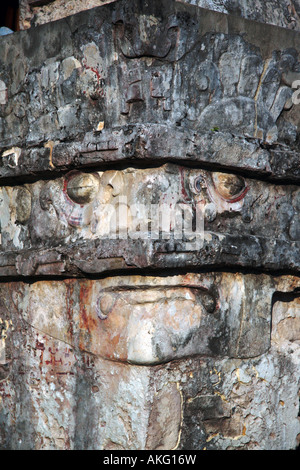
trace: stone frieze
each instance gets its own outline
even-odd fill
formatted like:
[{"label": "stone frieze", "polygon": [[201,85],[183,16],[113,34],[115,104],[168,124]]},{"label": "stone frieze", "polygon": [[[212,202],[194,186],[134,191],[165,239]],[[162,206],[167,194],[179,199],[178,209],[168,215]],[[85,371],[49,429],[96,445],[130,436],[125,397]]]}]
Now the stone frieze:
[{"label": "stone frieze", "polygon": [[250,179],[234,174],[193,169],[167,163],[159,168],[114,170],[88,172],[72,171],[59,178],[21,186],[5,187],[0,188],[1,256],[1,272],[3,276],[13,274],[26,275],[48,274],[68,273],[73,271],[93,272],[120,269],[127,267],[179,267],[207,265],[219,266],[225,263],[232,266],[278,270],[286,269],[297,272],[299,268],[299,188],[294,185],[279,185]]},{"label": "stone frieze", "polygon": [[299,132],[299,37],[298,33],[242,20],[244,35],[237,32],[230,16],[175,2],[155,1],[148,3],[120,1],[39,27],[41,34],[34,28],[1,38],[0,67],[0,178],[36,177],[52,172],[118,160],[138,159],[181,159],[259,173],[271,178],[299,179],[299,157],[297,149],[297,140]]}]

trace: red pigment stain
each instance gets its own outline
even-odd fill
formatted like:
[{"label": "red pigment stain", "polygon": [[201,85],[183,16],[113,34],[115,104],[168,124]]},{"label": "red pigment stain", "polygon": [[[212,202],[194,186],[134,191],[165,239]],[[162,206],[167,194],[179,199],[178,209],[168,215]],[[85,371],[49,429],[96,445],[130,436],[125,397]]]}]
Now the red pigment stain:
[{"label": "red pigment stain", "polygon": [[[104,91],[101,86],[101,80],[102,78],[100,73],[98,69],[88,66],[84,64],[84,68],[93,72],[96,76],[97,82],[96,91],[102,98],[104,95]],[[85,90],[83,93],[86,94]]]},{"label": "red pigment stain", "polygon": [[228,200],[229,203],[234,203],[239,201],[243,199],[249,190],[249,187],[246,187],[244,191],[237,197],[233,199]]},{"label": "red pigment stain", "polygon": [[180,168],[181,180],[181,193],[185,201],[191,201],[191,199],[187,193],[185,188],[184,181],[184,170],[181,166]]}]

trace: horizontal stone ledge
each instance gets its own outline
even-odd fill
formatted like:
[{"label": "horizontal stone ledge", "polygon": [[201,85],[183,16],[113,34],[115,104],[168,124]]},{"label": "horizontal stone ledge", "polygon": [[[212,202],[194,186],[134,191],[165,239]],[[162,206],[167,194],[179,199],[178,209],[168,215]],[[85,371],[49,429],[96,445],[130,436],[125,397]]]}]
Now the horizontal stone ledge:
[{"label": "horizontal stone ledge", "polygon": [[158,270],[203,269],[207,268],[211,270],[218,269],[246,269],[272,273],[283,272],[296,274],[300,272],[300,242],[287,243],[281,240],[272,240],[249,236],[242,237],[227,234],[205,233],[202,248],[193,247],[191,243],[187,244],[180,241],[171,241],[115,240],[106,240],[88,241],[45,249],[28,250],[17,253],[0,253],[0,276],[3,280],[7,277],[18,279],[26,277],[78,277],[132,270],[142,272],[152,270]]},{"label": "horizontal stone ledge", "polygon": [[[17,283],[0,284],[0,313],[2,321],[6,320],[15,328],[7,328],[10,340],[18,330],[17,325],[23,322],[45,338],[50,337],[108,360],[143,365],[154,365],[192,356],[246,358],[259,356],[267,352],[270,345],[273,294],[279,290],[291,292],[300,287],[299,279],[289,276],[276,278],[266,275],[244,275],[236,273],[221,273],[199,274],[189,273],[185,275],[164,277],[138,276],[115,277],[98,280],[39,281],[31,284]],[[14,352],[7,350],[8,357]]]},{"label": "horizontal stone ledge", "polygon": [[28,178],[37,180],[41,176],[50,178],[52,174],[67,170],[94,167],[100,169],[108,165],[121,164],[134,165],[154,163],[158,164],[167,161],[177,161],[189,165],[197,165],[245,173],[254,178],[262,178],[272,181],[292,181],[296,184],[300,183],[299,153],[286,145],[266,146],[259,139],[218,131],[211,131],[207,133],[200,134],[191,129],[173,128],[167,125],[150,123],[120,128],[104,129],[98,132],[86,133],[80,141],[76,140],[68,142],[48,141],[36,147],[27,147],[25,141],[22,147],[2,148],[0,158],[0,183],[7,184],[6,181],[12,181],[17,177],[24,179]]}]

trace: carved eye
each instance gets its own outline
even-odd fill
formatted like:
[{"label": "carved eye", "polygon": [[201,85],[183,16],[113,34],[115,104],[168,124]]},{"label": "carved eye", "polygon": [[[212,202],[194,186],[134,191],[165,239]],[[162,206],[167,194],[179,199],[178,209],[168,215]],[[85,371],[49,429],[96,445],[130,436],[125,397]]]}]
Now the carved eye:
[{"label": "carved eye", "polygon": [[242,177],[236,175],[219,173],[213,173],[212,177],[214,186],[220,196],[224,199],[229,202],[235,202],[243,198],[247,192],[248,188],[245,181]]},{"label": "carved eye", "polygon": [[97,176],[93,174],[77,173],[67,178],[69,179],[65,182],[66,186],[66,192],[69,198],[74,202],[81,205],[86,204],[92,202],[96,195],[99,189],[99,180]]},{"label": "carved eye", "polygon": [[195,180],[194,183],[194,187],[197,192],[200,193],[203,186],[204,181],[202,176],[198,176]]}]

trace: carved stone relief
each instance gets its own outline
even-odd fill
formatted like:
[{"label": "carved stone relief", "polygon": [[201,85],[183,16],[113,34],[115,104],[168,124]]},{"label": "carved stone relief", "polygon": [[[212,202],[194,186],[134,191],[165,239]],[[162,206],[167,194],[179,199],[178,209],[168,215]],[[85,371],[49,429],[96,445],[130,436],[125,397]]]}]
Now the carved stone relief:
[{"label": "carved stone relief", "polygon": [[121,0],[65,19],[0,38],[0,449],[198,450],[203,449],[295,449],[299,444],[299,303],[300,281],[299,107],[296,84],[300,79],[299,34],[188,5],[183,2]]},{"label": "carved stone relief", "polygon": [[[292,294],[300,287],[299,279],[291,277],[274,278],[266,275],[241,275],[225,273],[181,275],[163,278],[139,276],[106,278],[100,281],[78,280],[56,281],[40,281],[29,285],[21,282],[1,284],[1,325],[5,325],[6,360],[1,366],[3,378],[16,375],[22,381],[32,407],[16,414],[11,380],[3,380],[0,385],[7,418],[3,428],[20,438],[18,447],[55,448],[74,448],[79,447],[113,449],[172,449],[183,443],[199,441],[196,447],[255,447],[256,436],[251,435],[254,420],[261,419],[261,428],[270,420],[269,411],[256,401],[260,398],[269,403],[268,386],[276,386],[280,365],[289,346],[289,363],[284,373],[285,380],[290,381],[289,390],[296,388],[299,362],[298,326],[299,320],[299,298]],[[98,423],[88,437],[83,410],[94,410]],[[291,443],[295,431],[299,432],[299,423],[296,415],[286,423],[287,442]],[[266,446],[279,446],[281,437],[276,427],[272,437],[267,434],[261,436]],[[282,392],[278,404],[279,408],[288,407],[290,414],[298,405]],[[20,423],[28,411],[32,433],[21,432]],[[116,413],[127,425],[127,429],[119,427]],[[170,416],[165,400],[171,400],[173,411]],[[15,346],[20,345],[20,353],[15,358]],[[294,296],[294,300],[287,303],[284,296]],[[48,425],[43,419],[42,408],[47,414]],[[74,406],[77,410],[75,422],[72,416]],[[259,388],[252,399],[252,387]],[[54,418],[60,413],[59,424]],[[127,399],[131,404],[131,408],[126,407]],[[198,417],[198,431],[194,430]],[[79,427],[83,429],[83,435],[79,435]],[[284,419],[284,414],[279,414],[278,419]]]}]

